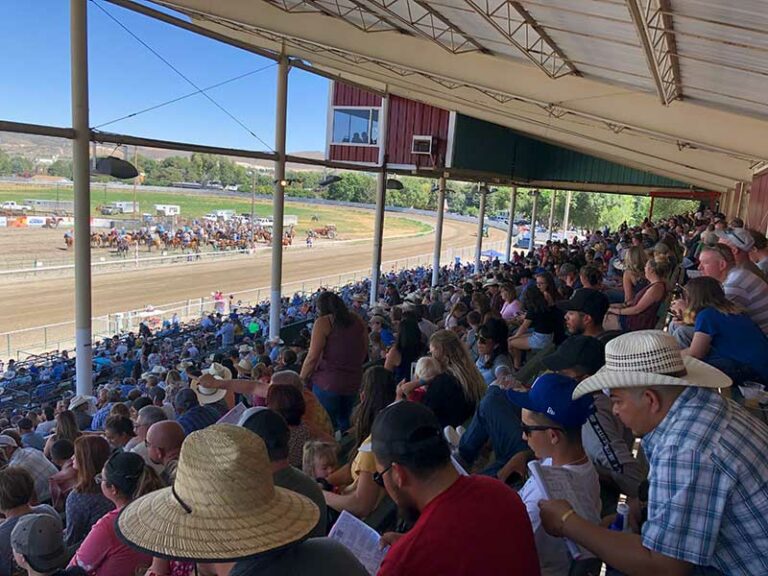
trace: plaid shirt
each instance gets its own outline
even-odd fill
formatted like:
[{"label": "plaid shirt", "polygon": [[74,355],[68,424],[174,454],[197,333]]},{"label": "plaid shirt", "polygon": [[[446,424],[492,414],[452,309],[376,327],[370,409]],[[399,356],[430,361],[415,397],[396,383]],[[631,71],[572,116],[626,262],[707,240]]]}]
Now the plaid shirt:
[{"label": "plaid shirt", "polygon": [[193,432],[207,427],[216,423],[221,416],[215,408],[207,405],[202,405],[193,407],[183,414],[178,417],[177,421],[183,429],[186,436]]},{"label": "plaid shirt", "polygon": [[18,467],[24,469],[33,477],[35,492],[38,502],[41,503],[49,501],[51,497],[49,482],[50,477],[57,473],[58,469],[45,457],[41,451],[33,448],[18,448],[13,453],[8,463],[9,466]]},{"label": "plaid shirt", "polygon": [[747,575],[768,574],[768,462],[768,427],[750,416],[738,405],[719,396],[716,390],[690,387],[679,396],[662,422],[641,441],[650,463],[648,518],[642,529],[643,546],[662,554],[703,567],[712,567],[727,575]]},{"label": "plaid shirt", "polygon": [[97,431],[98,430],[103,430],[106,421],[109,416],[114,403],[109,402],[94,414],[91,423],[91,430]]}]

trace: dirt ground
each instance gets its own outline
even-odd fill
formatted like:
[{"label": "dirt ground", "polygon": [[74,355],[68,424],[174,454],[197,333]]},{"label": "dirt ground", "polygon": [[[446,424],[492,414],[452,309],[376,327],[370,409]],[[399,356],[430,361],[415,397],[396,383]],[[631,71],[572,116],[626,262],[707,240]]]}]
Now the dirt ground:
[{"label": "dirt ground", "polygon": [[[251,256],[226,260],[94,275],[92,279],[92,314],[97,316],[199,297],[210,294],[214,290],[235,293],[256,288],[266,288],[261,297],[267,297],[270,280],[271,252],[261,251]],[[0,332],[74,320],[74,277],[46,279],[3,280],[0,284]],[[307,281],[307,289],[313,288],[312,279],[364,269],[370,266],[372,245],[369,239],[353,242],[317,245],[312,249],[297,247],[283,253],[283,283]],[[37,248],[51,242],[54,248],[59,241],[63,245],[63,230],[14,230],[25,234],[0,237],[0,259],[6,259],[18,249],[32,256]],[[423,236],[384,240],[383,262],[431,253],[434,246],[434,233]],[[476,225],[445,220],[442,250],[474,246],[476,239]],[[505,234],[492,228],[487,243],[503,240]]]}]

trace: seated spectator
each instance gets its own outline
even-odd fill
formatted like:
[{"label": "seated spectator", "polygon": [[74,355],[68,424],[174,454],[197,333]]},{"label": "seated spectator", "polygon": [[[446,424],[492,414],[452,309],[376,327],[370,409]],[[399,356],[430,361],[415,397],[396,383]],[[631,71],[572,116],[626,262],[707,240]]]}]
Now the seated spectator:
[{"label": "seated spectator", "polygon": [[42,453],[50,458],[51,450],[51,446],[58,440],[69,440],[74,445],[75,441],[83,434],[77,426],[76,412],[69,410],[65,410],[56,414],[56,427],[53,434],[45,441],[45,447]]},{"label": "seated spectator", "polygon": [[536,285],[542,293],[550,307],[555,305],[561,298],[561,296],[557,290],[554,278],[552,274],[548,272],[543,272],[536,275]]},{"label": "seated spectator", "polygon": [[114,509],[114,505],[102,492],[99,485],[95,481],[96,476],[100,473],[111,454],[110,444],[103,438],[92,434],[80,438],[75,442],[74,461],[77,482],[73,490],[68,494],[66,502],[66,524],[65,541],[68,547],[72,549],[78,546],[87,535],[95,523],[107,513]]},{"label": "seated spectator", "polygon": [[658,312],[659,308],[666,298],[668,289],[667,280],[669,269],[666,263],[650,259],[646,262],[645,275],[649,284],[637,292],[632,300],[626,305],[611,305],[604,323],[604,329],[611,330],[633,331],[651,329],[655,327],[658,321]]},{"label": "seated spectator", "polygon": [[631,246],[627,250],[624,256],[624,268],[622,277],[623,297],[617,302],[624,302],[626,305],[632,302],[636,293],[647,285],[648,281],[645,275],[645,266],[648,259],[646,252],[639,246]]},{"label": "seated spectator", "polygon": [[69,553],[62,540],[62,528],[60,519],[46,514],[28,514],[21,518],[15,525],[10,537],[13,554],[13,558],[18,566],[29,576],[87,576],[85,571],[79,568],[65,568],[69,557]]},{"label": "seated spectator", "polygon": [[417,361],[423,351],[422,340],[422,336],[418,324],[415,319],[409,317],[404,319],[401,323],[394,343],[387,353],[384,364],[385,368],[393,372],[396,383],[406,379],[410,379],[411,371],[411,365]]},{"label": "seated spectator", "polygon": [[[758,325],[763,333],[768,335],[768,285],[758,276],[746,269],[737,267],[732,250],[725,245],[717,244],[718,245],[703,248],[700,256],[699,269],[703,275],[711,277],[722,283],[724,292],[728,299],[745,310],[746,314]],[[693,333],[691,328],[691,338]]]},{"label": "seated spectator", "polygon": [[[367,576],[368,572],[342,544],[327,538],[305,538],[316,528],[320,516],[317,506],[307,497],[274,485],[272,468],[263,440],[248,430],[230,425],[215,425],[188,437],[183,446],[175,485],[148,495],[128,505],[116,524],[121,537],[135,548],[168,558],[181,558],[196,562],[236,562],[233,568],[223,567],[232,576],[243,576],[255,574],[342,574],[346,576]],[[215,487],[215,494],[199,487]]]},{"label": "seated spectator", "polygon": [[460,476],[451,461],[449,448],[442,435],[442,427],[433,413],[425,406],[409,402],[399,402],[382,411],[375,421],[372,432],[372,444],[376,465],[376,482],[383,486],[398,506],[402,518],[415,523],[408,533],[402,535],[390,533],[384,535],[384,541],[391,544],[379,571],[380,576],[420,574],[437,574],[448,576],[491,574],[540,575],[530,524],[519,496],[496,480],[479,476]]},{"label": "seated spectator", "polygon": [[114,451],[123,451],[128,444],[135,436],[133,422],[127,416],[113,415],[108,417],[104,425],[104,436]]},{"label": "seated spectator", "polygon": [[749,229],[753,242],[753,247],[749,252],[749,256],[753,263],[755,263],[765,277],[768,277],[768,241],[764,233],[753,229]]},{"label": "seated spectator", "polygon": [[527,445],[522,437],[520,415],[520,409],[506,399],[506,391],[516,383],[510,374],[504,374],[506,366],[501,366],[497,371],[498,375],[488,388],[479,405],[465,433],[461,435],[458,448],[461,459],[470,469],[476,462],[486,444],[490,444],[494,456],[493,460],[484,467],[481,473],[495,478],[502,467],[517,454],[527,450]]},{"label": "seated spectator", "polygon": [[303,447],[304,443],[312,438],[309,428],[301,421],[306,409],[302,393],[291,385],[274,384],[269,387],[267,397],[267,407],[281,415],[287,423],[290,431],[289,450],[289,461],[291,465],[298,468],[302,463]]},{"label": "seated spectator", "polygon": [[352,420],[355,437],[355,445],[351,452],[351,462],[327,478],[328,483],[338,488],[339,494],[324,490],[323,495],[328,506],[338,511],[345,510],[361,519],[367,516],[376,508],[383,495],[383,491],[374,482],[375,465],[370,446],[370,434],[376,415],[395,400],[395,384],[391,373],[382,367],[376,366],[367,369],[364,374],[359,403],[353,414]]},{"label": "seated spectator", "polygon": [[[587,423],[582,428],[582,442],[586,452],[598,471],[601,485],[601,495],[604,503],[603,510],[614,512],[620,493],[637,498],[639,485],[647,477],[647,468],[644,461],[633,456],[634,436],[612,412],[610,400],[605,394],[597,393],[592,395],[596,411],[589,416]],[[605,363],[604,344],[599,339],[584,335],[576,335],[570,337],[552,354],[543,359],[543,364],[547,369],[575,380],[579,382],[599,371]]]},{"label": "seated spectator", "polygon": [[[587,520],[596,523],[600,520],[601,507],[599,477],[582,444],[582,428],[592,410],[592,401],[589,396],[576,401],[570,398],[578,383],[571,378],[556,374],[545,374],[537,379],[529,392],[506,392],[509,400],[522,408],[522,429],[529,446],[542,466],[562,467],[571,473],[571,479],[578,484],[577,492],[590,499],[584,505],[591,512]],[[520,492],[532,524],[542,576],[567,576],[570,570],[571,558],[564,539],[551,536],[544,531],[539,515],[539,502],[544,496],[535,478],[530,477]]]},{"label": "seated spectator", "polygon": [[610,531],[581,518],[565,500],[543,501],[540,506],[542,523],[549,534],[567,538],[583,546],[621,573],[678,575],[708,572],[744,576],[767,573],[768,559],[762,551],[768,548],[768,500],[765,496],[768,461],[763,457],[768,443],[768,427],[719,394],[718,389],[729,387],[730,379],[717,369],[689,356],[682,357],[674,337],[659,331],[641,331],[620,336],[606,345],[606,367],[595,375],[582,381],[574,392],[574,398],[609,388],[615,414],[642,439],[642,445],[650,464],[647,516],[639,535]]},{"label": "seated spectator", "polygon": [[467,306],[464,302],[459,301],[453,305],[445,319],[444,326],[446,330],[456,330],[460,328],[465,321],[465,318],[469,310]]},{"label": "seated spectator", "polygon": [[508,321],[515,320],[522,310],[522,305],[517,298],[517,294],[515,288],[510,284],[504,284],[500,291],[503,301],[500,313],[503,320]]},{"label": "seated spectator", "polygon": [[50,405],[45,405],[43,408],[43,420],[37,425],[36,432],[44,437],[45,437],[52,433],[56,425],[54,407]]},{"label": "seated spectator", "polygon": [[443,368],[438,361],[431,357],[426,356],[419,359],[414,370],[414,379],[410,382],[402,382],[397,386],[396,393],[396,400],[402,400],[421,401],[428,388],[429,384],[443,372]]},{"label": "seated spectator", "polygon": [[[202,384],[199,378],[194,378],[190,383],[190,387],[197,395],[198,403],[202,406],[206,406],[214,408],[221,417],[234,406],[234,393],[222,387],[209,387]],[[214,362],[202,373],[211,376],[214,380],[231,381],[233,371],[222,364],[218,362]]]},{"label": "seated spectator", "polygon": [[718,234],[719,243],[729,248],[734,258],[736,268],[742,269],[751,273],[765,281],[766,279],[761,269],[750,259],[750,252],[753,248],[755,243],[753,237],[748,230],[744,228],[742,223],[742,227],[736,227],[730,228]]},{"label": "seated spectator", "polygon": [[604,293],[593,289],[583,288],[576,291],[570,299],[559,303],[560,309],[566,311],[565,315],[566,331],[572,335],[578,335],[582,334],[600,339],[604,339],[605,331],[603,327],[603,322],[610,305],[608,298]]},{"label": "seated spectator", "polygon": [[0,437],[0,451],[4,456],[9,466],[23,468],[33,477],[36,501],[40,503],[46,503],[50,501],[49,479],[59,470],[38,450],[33,448],[20,448],[17,441],[4,432]]},{"label": "seated spectator", "polygon": [[131,452],[136,453],[143,457],[146,463],[154,469],[156,473],[160,474],[163,469],[162,465],[154,464],[150,459],[146,442],[148,429],[155,423],[164,421],[168,419],[164,410],[157,406],[146,406],[139,411],[134,428],[136,435],[137,442]]},{"label": "seated spectator", "polygon": [[108,402],[95,413],[91,422],[90,429],[95,430],[103,430],[105,422],[111,414],[112,409],[116,404],[120,404],[122,399],[121,394],[119,389],[108,390],[107,397],[108,395]]},{"label": "seated spectator", "polygon": [[603,291],[603,276],[599,268],[594,264],[587,264],[580,269],[580,280],[583,288],[587,288],[594,289],[599,291]]},{"label": "seated spectator", "polygon": [[522,303],[526,314],[525,318],[513,336],[508,339],[508,348],[513,358],[513,363],[516,370],[522,366],[522,351],[539,350],[548,346],[553,342],[558,323],[563,324],[562,315],[557,308],[549,305],[543,293],[535,286],[530,286],[525,291],[522,297]]},{"label": "seated spectator", "polygon": [[176,416],[172,401],[176,393],[182,387],[180,386],[176,388],[167,387],[167,391],[160,387],[156,387],[148,392],[148,396],[152,401],[154,406],[161,408],[165,414],[167,420],[175,419]]},{"label": "seated spectator", "polygon": [[60,512],[64,512],[65,501],[68,494],[75,486],[77,482],[77,472],[74,467],[73,461],[74,449],[73,443],[68,440],[59,440],[52,445],[50,460],[59,468],[58,472],[49,478],[49,484],[52,504],[55,509]]},{"label": "seated spectator", "polygon": [[740,307],[727,299],[719,282],[713,278],[703,276],[690,280],[686,286],[687,313],[695,318],[694,333],[690,346],[682,351],[682,355],[690,355],[718,368],[734,380],[739,385],[746,381],[756,381],[768,384],[768,339]]},{"label": "seated spectator", "polygon": [[149,457],[153,464],[162,466],[161,479],[166,486],[173,485],[178,464],[178,460],[185,434],[181,425],[173,421],[161,421],[154,424],[148,429],[145,443],[147,447]]},{"label": "seated spectator", "polygon": [[239,425],[254,433],[264,441],[271,465],[275,485],[303,495],[312,500],[320,512],[320,516],[316,528],[308,535],[312,537],[321,537],[327,534],[327,514],[326,505],[321,489],[313,479],[288,462],[290,430],[284,419],[274,411],[261,407],[256,407],[246,411],[240,419]]},{"label": "seated spectator", "polygon": [[383,314],[374,314],[369,321],[369,325],[371,333],[379,334],[382,344],[386,348],[390,347],[395,339],[394,335],[389,328],[389,321]]},{"label": "seated spectator", "polygon": [[198,401],[198,396],[191,388],[185,388],[176,393],[174,400],[174,407],[178,416],[177,420],[184,430],[187,435],[195,431],[200,430],[217,422],[220,416],[217,410],[209,406],[201,406]]},{"label": "seated spectator", "polygon": [[43,451],[45,444],[45,440],[43,436],[34,431],[34,426],[32,422],[29,418],[23,418],[17,423],[23,446],[37,449],[38,450]]},{"label": "seated spectator", "polygon": [[335,443],[320,441],[310,441],[304,444],[303,453],[302,470],[304,474],[315,480],[325,489],[331,490],[332,486],[328,483],[327,479],[338,467],[338,445]]},{"label": "seated spectator", "polygon": [[115,528],[120,511],[130,502],[161,487],[161,482],[152,469],[144,464],[143,460],[139,455],[128,452],[117,452],[105,464],[102,472],[96,478],[102,492],[114,505],[115,509],[102,517],[93,527],[73,556],[69,566],[79,566],[88,572],[89,576],[133,576],[137,571],[149,567],[151,563],[151,557],[130,547],[119,539]]},{"label": "seated spectator", "polygon": [[78,428],[80,431],[91,429],[92,421],[92,417],[89,413],[90,407],[90,400],[88,396],[76,395],[70,401],[68,410],[73,411]]},{"label": "seated spectator", "polygon": [[0,471],[0,511],[6,518],[0,525],[0,574],[9,576],[14,574],[14,559],[11,547],[11,535],[16,524],[23,516],[33,514],[45,514],[54,518],[59,519],[58,513],[50,506],[45,504],[33,506],[32,502],[34,498],[34,481],[30,473],[19,467],[8,467]]},{"label": "seated spectator", "polygon": [[504,321],[497,319],[490,319],[479,329],[477,342],[478,354],[476,365],[484,379],[485,383],[489,386],[495,379],[495,371],[500,366],[512,367],[513,363],[507,352],[508,327]]}]

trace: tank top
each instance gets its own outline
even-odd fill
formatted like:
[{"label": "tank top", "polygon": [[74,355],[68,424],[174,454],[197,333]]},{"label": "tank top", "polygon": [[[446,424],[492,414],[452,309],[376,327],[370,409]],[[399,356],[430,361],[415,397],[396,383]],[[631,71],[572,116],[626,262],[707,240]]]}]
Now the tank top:
[{"label": "tank top", "polygon": [[622,316],[619,318],[626,319],[622,326],[628,331],[646,330],[655,328],[658,318],[658,311],[661,304],[666,297],[667,288],[665,281],[659,281],[644,286],[635,296],[631,302],[630,306],[636,305],[650,288],[658,284],[662,284],[664,290],[659,300],[647,308],[639,314]]},{"label": "tank top", "polygon": [[317,367],[311,378],[313,385],[325,391],[343,395],[352,395],[358,393],[361,383],[364,363],[367,355],[367,348],[366,327],[360,319],[355,316],[350,326],[344,327],[333,324],[328,336]]}]

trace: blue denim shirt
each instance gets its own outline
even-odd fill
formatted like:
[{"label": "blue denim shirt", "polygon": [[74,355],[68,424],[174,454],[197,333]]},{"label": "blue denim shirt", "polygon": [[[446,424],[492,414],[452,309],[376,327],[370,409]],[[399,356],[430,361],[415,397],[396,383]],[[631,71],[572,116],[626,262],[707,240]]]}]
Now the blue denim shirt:
[{"label": "blue denim shirt", "polygon": [[470,466],[475,461],[486,442],[490,440],[496,459],[481,473],[492,477],[503,467],[510,458],[520,451],[528,449],[527,444],[522,438],[520,414],[520,408],[515,406],[507,399],[505,391],[498,386],[492,385],[488,389],[480,403],[474,416],[468,428],[461,438],[459,452],[463,460]]}]

